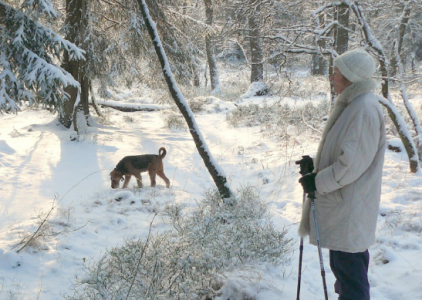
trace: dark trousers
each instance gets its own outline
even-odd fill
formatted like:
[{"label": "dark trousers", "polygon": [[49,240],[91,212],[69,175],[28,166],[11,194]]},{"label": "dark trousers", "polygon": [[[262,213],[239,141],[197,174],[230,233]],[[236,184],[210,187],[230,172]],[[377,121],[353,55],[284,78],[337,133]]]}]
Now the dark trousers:
[{"label": "dark trousers", "polygon": [[357,253],[350,253],[330,250],[330,267],[336,279],[334,286],[335,292],[339,294],[339,300],[370,300],[370,288],[367,275],[369,262],[369,255],[368,250]]}]

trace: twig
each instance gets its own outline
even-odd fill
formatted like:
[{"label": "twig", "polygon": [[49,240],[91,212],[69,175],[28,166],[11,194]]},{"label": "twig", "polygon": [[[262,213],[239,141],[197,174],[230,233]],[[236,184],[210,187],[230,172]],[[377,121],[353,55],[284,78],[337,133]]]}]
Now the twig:
[{"label": "twig", "polygon": [[53,201],[53,203],[52,207],[37,229],[33,234],[19,250],[17,250],[17,254],[18,253],[28,245],[30,241],[32,241],[36,235],[41,229],[44,225],[53,210],[54,210],[56,206],[55,207],[54,203],[57,198],[57,195],[56,195]]},{"label": "twig", "polygon": [[[55,195],[53,202],[52,208],[50,210],[44,218],[38,228],[19,250],[17,250],[17,254],[18,253],[22,250],[35,238],[37,234],[41,229],[47,221],[52,212],[57,206],[65,197],[69,192],[87,178],[99,172],[104,171],[107,169],[102,169],[100,170],[92,173],[85,177],[74,185],[71,189],[69,189],[63,197],[55,204],[54,203],[58,197],[59,196]],[[75,231],[85,226],[86,226],[86,224],[81,227],[75,230]],[[20,245],[23,241],[23,240],[17,244]]]},{"label": "twig", "polygon": [[305,119],[304,114],[304,109],[302,112],[302,119],[304,124],[311,129],[319,133],[320,134],[321,134],[323,133],[319,130],[308,124]]},{"label": "twig", "polygon": [[148,245],[151,234],[152,225],[155,218],[157,214],[155,214],[150,224],[148,236],[141,253],[140,257],[139,257],[135,267],[135,274],[133,275],[133,279],[127,294],[126,299],[130,298],[129,297],[129,295],[134,283],[138,272],[138,268],[142,258]]}]

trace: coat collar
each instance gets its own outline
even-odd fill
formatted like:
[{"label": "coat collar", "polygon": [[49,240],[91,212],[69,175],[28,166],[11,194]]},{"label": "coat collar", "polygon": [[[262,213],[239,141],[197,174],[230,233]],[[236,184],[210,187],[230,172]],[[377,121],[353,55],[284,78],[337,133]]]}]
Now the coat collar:
[{"label": "coat collar", "polygon": [[336,100],[335,105],[343,105],[347,106],[355,99],[359,96],[366,93],[371,92],[377,87],[377,82],[373,79],[367,79],[369,80],[361,81],[353,83],[344,89],[342,93],[338,96]]}]

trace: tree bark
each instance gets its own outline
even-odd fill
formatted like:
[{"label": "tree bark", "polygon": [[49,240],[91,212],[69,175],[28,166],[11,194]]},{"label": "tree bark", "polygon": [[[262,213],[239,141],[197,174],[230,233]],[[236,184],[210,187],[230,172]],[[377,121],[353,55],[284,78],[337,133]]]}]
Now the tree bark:
[{"label": "tree bark", "polygon": [[89,92],[91,96],[91,103],[94,108],[94,109],[99,117],[104,117],[104,116],[101,111],[96,100],[96,98],[92,87],[92,83],[90,80],[89,85]]},{"label": "tree bark", "polygon": [[393,122],[398,132],[407,154],[409,159],[409,165],[411,173],[416,173],[420,169],[417,157],[417,152],[414,145],[413,141],[409,138],[410,136],[407,129],[404,121],[395,107],[395,106],[390,100],[384,99],[379,99],[379,101],[387,110],[390,118]]},{"label": "tree bark", "polygon": [[[406,3],[403,8],[403,12],[399,20],[398,34],[397,41],[397,46],[399,54],[400,56],[404,37],[408,22],[411,11],[411,6],[407,3]],[[396,51],[394,43],[391,49],[390,64],[390,76],[395,76],[397,73],[398,63],[397,58],[395,52]]]},{"label": "tree bark", "polygon": [[[312,70],[311,68],[312,75],[325,75],[327,70],[327,63],[322,54],[316,53],[317,54],[312,54]],[[318,39],[316,47],[325,48],[326,44],[324,39]],[[323,26],[324,22],[324,15],[320,15],[319,17],[319,21],[320,27]]]},{"label": "tree bark", "polygon": [[342,4],[336,8],[335,18],[341,26],[336,26],[334,30],[334,34],[335,38],[334,37],[335,48],[336,52],[340,55],[344,53],[348,50],[349,34],[348,36],[349,21],[350,13],[348,5]]},{"label": "tree bark", "polygon": [[[220,90],[218,72],[216,60],[214,50],[214,42],[211,33],[207,33],[205,39],[207,59],[209,67],[211,84],[211,88],[213,92],[219,92]],[[213,4],[212,0],[204,0],[206,17],[206,24],[212,27],[213,25],[213,19],[214,15],[213,8]]]},{"label": "tree bark", "polygon": [[[336,26],[333,32],[334,38],[334,50],[340,55],[346,52],[348,49],[349,36],[348,35],[349,21],[350,13],[349,6],[345,4],[341,4],[335,8],[334,16],[334,20],[338,21],[340,26]],[[333,107],[336,97],[334,91],[334,87],[332,82],[330,80],[331,102],[331,108]],[[330,64],[329,75],[332,76],[334,65],[331,57]]]},{"label": "tree bark", "polygon": [[0,3],[0,24],[4,26],[5,26],[6,18],[6,6],[2,3]]},{"label": "tree bark", "polygon": [[186,121],[198,151],[217,187],[222,198],[229,198],[232,194],[228,186],[227,179],[213,158],[198,127],[191,111],[186,101],[182,95],[178,87],[170,68],[168,61],[157,32],[155,24],[150,17],[148,8],[144,0],[136,0],[138,3],[148,32],[152,41],[161,66],[162,68],[163,74],[173,99],[184,117]]},{"label": "tree bark", "polygon": [[249,0],[251,12],[248,19],[249,31],[249,35],[251,54],[251,77],[250,79],[251,83],[256,82],[263,82],[263,57],[262,42],[260,36],[260,5],[256,3],[256,0]]},{"label": "tree bark", "polygon": [[[417,115],[408,99],[403,77],[404,77],[404,70],[400,55],[398,43],[397,41],[394,42],[395,50],[395,54],[397,67],[401,88],[400,92],[401,92],[402,99],[406,109],[412,121],[416,135],[416,142],[417,140],[416,148],[418,156],[418,160],[422,160],[422,129],[419,122]],[[400,32],[398,32],[398,38],[400,38]]]},{"label": "tree bark", "polygon": [[[85,61],[70,60],[69,56],[65,51],[64,55],[63,68],[72,75],[74,79],[80,83],[81,89],[80,91],[75,87],[69,86],[64,89],[69,95],[69,99],[63,103],[63,111],[61,112],[59,120],[65,127],[70,128],[72,121],[76,115],[73,110],[76,110],[75,103],[80,92],[80,100],[79,104],[84,111],[85,117],[89,115],[88,97],[89,95],[89,81],[85,74]],[[66,0],[66,18],[65,22],[67,27],[66,34],[66,39],[77,45],[81,48],[83,48],[84,31],[87,24],[86,16],[87,4],[86,0]]]},{"label": "tree bark", "polygon": [[325,75],[326,73],[326,62],[321,54],[312,54],[312,75]]}]

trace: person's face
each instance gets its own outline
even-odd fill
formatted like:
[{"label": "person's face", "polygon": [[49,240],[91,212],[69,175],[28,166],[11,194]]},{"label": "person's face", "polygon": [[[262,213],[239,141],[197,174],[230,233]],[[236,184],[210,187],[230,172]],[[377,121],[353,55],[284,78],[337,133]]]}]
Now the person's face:
[{"label": "person's face", "polygon": [[345,78],[337,67],[334,67],[334,69],[333,73],[330,77],[329,79],[333,82],[334,90],[335,93],[340,94],[345,88],[351,84],[351,82]]}]

